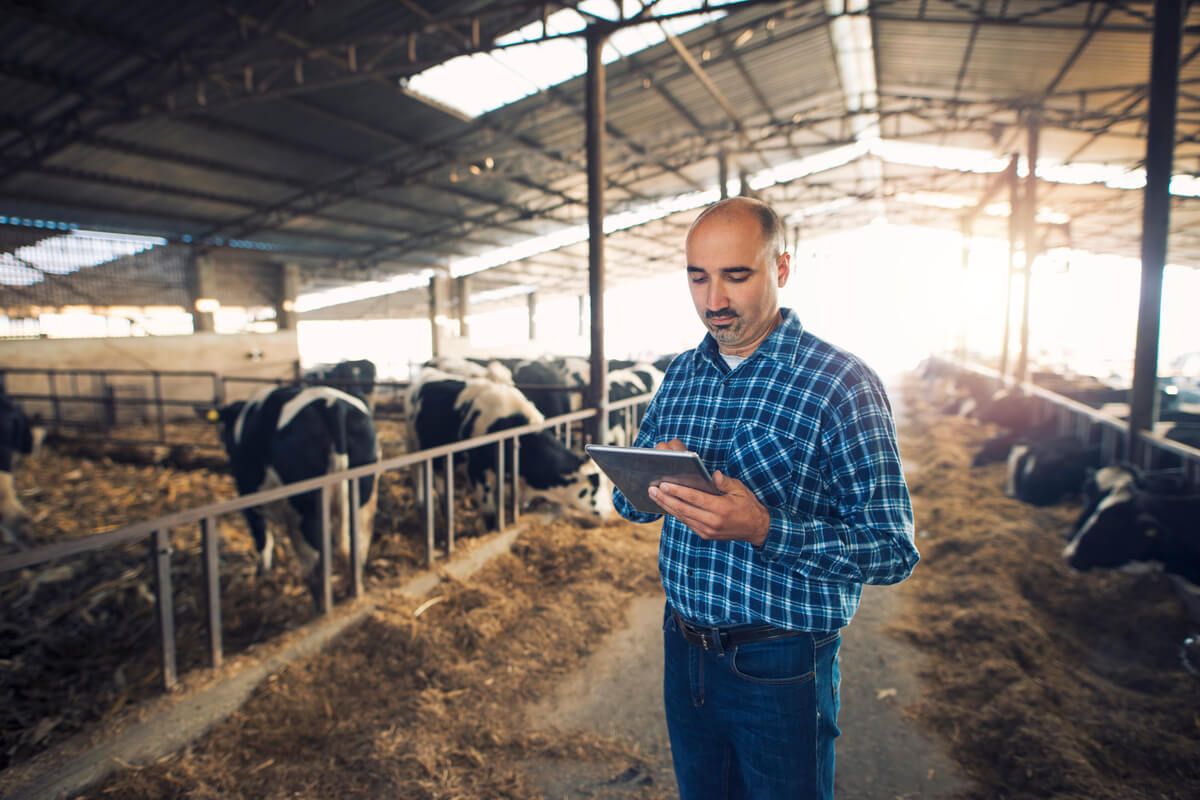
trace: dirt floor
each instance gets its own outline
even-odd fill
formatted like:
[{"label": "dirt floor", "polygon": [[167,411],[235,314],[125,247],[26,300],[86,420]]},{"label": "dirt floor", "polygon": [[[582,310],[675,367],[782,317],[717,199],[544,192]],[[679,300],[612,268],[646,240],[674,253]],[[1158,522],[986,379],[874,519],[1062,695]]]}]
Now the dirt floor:
[{"label": "dirt floor", "polygon": [[[1196,629],[1164,577],[1100,571],[1073,575],[1061,561],[1062,534],[1079,509],[1073,502],[1038,510],[1002,496],[1003,465],[970,469],[970,454],[991,431],[959,418],[934,416],[921,385],[913,379],[895,391],[905,410],[900,441],[914,500],[922,561],[911,579],[894,588],[866,592],[863,610],[846,634],[845,658],[858,664],[855,702],[845,696],[846,748],[839,750],[839,797],[866,800],[933,796],[950,784],[965,798],[1192,798],[1200,796],[1200,681],[1181,667],[1177,646]],[[565,523],[532,527],[518,539],[511,555],[499,557],[469,580],[445,582],[430,602],[391,597],[365,624],[346,633],[323,653],[274,674],[241,710],[191,746],[148,766],[125,769],[80,797],[334,797],[491,798],[578,797],[673,798],[656,700],[642,678],[653,664],[604,663],[613,641],[627,641],[630,653],[653,652],[653,617],[661,602],[655,570],[656,530],[619,522],[588,529]],[[905,723],[950,752],[957,764],[918,758],[884,741],[906,737]],[[413,570],[423,555],[418,541],[383,536],[382,557]],[[248,593],[246,619],[270,614],[289,582]],[[103,648],[92,640],[61,659],[62,683]],[[637,710],[609,728],[594,723],[617,705]],[[31,716],[8,724],[26,746],[38,719]],[[249,561],[237,565],[242,545],[229,547],[232,573],[245,572]],[[642,619],[647,641],[628,639],[632,619]],[[93,726],[112,697],[76,723]],[[111,692],[116,683],[110,666],[95,679]],[[948,784],[934,782],[955,769],[970,780]],[[296,615],[309,618],[308,597],[300,595]],[[376,574],[376,589],[403,572]],[[894,644],[920,657],[892,658]],[[905,771],[930,783],[900,784]],[[397,520],[407,498],[395,495]],[[28,583],[0,591],[28,593]],[[153,672],[139,678],[152,692]],[[42,737],[53,740],[64,720]]]}]

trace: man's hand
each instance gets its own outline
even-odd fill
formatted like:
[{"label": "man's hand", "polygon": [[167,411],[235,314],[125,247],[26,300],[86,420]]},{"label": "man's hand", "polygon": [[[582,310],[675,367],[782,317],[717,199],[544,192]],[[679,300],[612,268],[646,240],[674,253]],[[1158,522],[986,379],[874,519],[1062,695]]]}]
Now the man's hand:
[{"label": "man's hand", "polygon": [[[676,517],[702,538],[709,540],[729,540],[746,541],[756,546],[762,546],[769,531],[770,521],[769,512],[742,482],[717,471],[713,473],[715,485],[726,494],[715,495],[678,484],[664,483],[649,489],[649,497],[668,513]],[[687,450],[679,439],[655,444],[655,449]]]}]

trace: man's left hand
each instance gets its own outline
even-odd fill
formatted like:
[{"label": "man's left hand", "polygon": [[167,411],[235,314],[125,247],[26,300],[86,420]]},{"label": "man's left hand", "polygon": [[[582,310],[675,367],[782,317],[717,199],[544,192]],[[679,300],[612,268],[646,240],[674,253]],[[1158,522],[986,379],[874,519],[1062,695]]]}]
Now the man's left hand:
[{"label": "man's left hand", "polygon": [[715,495],[678,484],[664,483],[649,489],[649,497],[668,513],[677,518],[703,539],[746,541],[756,546],[763,544],[769,531],[770,514],[742,481],[726,476],[719,470],[713,473],[714,484],[725,494]]}]

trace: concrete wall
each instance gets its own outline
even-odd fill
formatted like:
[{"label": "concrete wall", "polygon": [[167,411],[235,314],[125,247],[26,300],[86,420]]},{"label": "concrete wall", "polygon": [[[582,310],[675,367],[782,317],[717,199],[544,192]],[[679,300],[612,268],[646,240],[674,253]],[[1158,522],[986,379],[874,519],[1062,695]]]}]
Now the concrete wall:
[{"label": "concrete wall", "polygon": [[[211,376],[172,376],[164,373],[183,371],[216,373],[224,377],[293,378],[299,354],[295,330],[264,334],[224,334],[206,333],[178,336],[0,341],[0,369],[29,368],[40,370],[161,370],[161,395],[166,399],[181,401],[186,405],[164,407],[166,419],[194,419],[192,405],[214,401],[214,382]],[[58,375],[53,382],[59,398],[116,396],[118,423],[132,423],[156,419],[155,407],[120,403],[124,399],[154,399],[154,381],[151,377],[110,375],[106,376],[77,374],[73,376]],[[5,376],[5,388],[9,394],[51,394],[50,380],[46,374],[25,374],[8,371]],[[97,403],[59,401],[58,411],[62,419],[101,421],[110,412]],[[224,402],[246,398],[263,384],[226,381]],[[50,400],[21,400],[27,413],[41,413],[48,421],[55,419],[55,408]]]}]

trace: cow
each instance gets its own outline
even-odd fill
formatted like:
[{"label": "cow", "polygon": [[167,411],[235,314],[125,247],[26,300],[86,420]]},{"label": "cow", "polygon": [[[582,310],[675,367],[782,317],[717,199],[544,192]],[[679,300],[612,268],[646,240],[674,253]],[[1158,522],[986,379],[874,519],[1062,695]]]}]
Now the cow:
[{"label": "cow", "polygon": [[1036,426],[1036,410],[1033,398],[1017,390],[1003,388],[995,391],[983,402],[979,404],[965,415],[980,422],[993,424],[1012,432],[1025,432]]},{"label": "cow", "polygon": [[1142,572],[1159,569],[1178,576],[1194,586],[1200,586],[1200,495],[1165,495],[1142,491],[1135,486],[1128,484],[1116,488],[1101,500],[1064,549],[1062,555],[1072,569],[1083,571],[1096,567],[1117,568],[1132,572]]},{"label": "cow", "polygon": [[1008,455],[1005,495],[1036,506],[1051,505],[1078,491],[1083,484],[1088,468],[1099,466],[1101,456],[1100,447],[1087,445],[1072,437],[1057,437],[1041,441],[1026,440],[1013,446]]},{"label": "cow", "polygon": [[29,524],[29,515],[21,503],[16,493],[13,469],[16,453],[30,455],[40,448],[41,441],[45,435],[45,428],[38,417],[31,423],[20,406],[5,394],[0,393],[0,533],[5,544],[23,548],[28,545],[22,529]]},{"label": "cow", "polygon": [[566,391],[569,385],[565,375],[548,362],[527,360],[518,362],[511,370],[513,381],[522,392],[545,417],[554,417],[569,413],[572,409],[571,404],[572,392]]},{"label": "cow", "polygon": [[1130,487],[1153,494],[1180,495],[1189,493],[1195,489],[1182,472],[1174,470],[1145,471],[1126,463],[1103,466],[1096,470],[1088,470],[1081,492],[1083,507],[1066,538],[1071,539],[1095,511],[1101,501],[1110,494],[1125,487]]},{"label": "cow", "polygon": [[[654,393],[661,384],[664,376],[653,365],[646,363],[638,363],[630,367],[608,372],[608,402],[612,403],[635,396]],[[625,409],[610,410],[608,424],[608,444],[622,446],[629,444],[624,425]]]},{"label": "cow", "polygon": [[[214,411],[223,426],[222,435],[239,495],[245,495],[379,461],[380,449],[369,407],[358,397],[327,386],[265,387],[247,401],[236,402]],[[321,523],[320,492],[315,490],[243,512],[259,555],[259,575],[274,568],[273,536],[266,524],[267,519],[285,526],[301,564],[301,573],[317,600],[320,590],[319,554]],[[377,497],[374,475],[359,478],[359,549],[356,555],[358,563],[365,563],[372,533]],[[349,560],[349,489],[344,481],[332,496],[337,553]]]},{"label": "cow", "polygon": [[[515,386],[477,377],[464,377],[426,368],[410,386],[406,407],[409,413],[407,428],[409,452],[446,445],[495,432],[544,422],[544,416]],[[570,450],[546,430],[520,436],[519,476],[524,485],[523,496],[529,499],[543,498],[570,510],[606,518],[611,511],[611,489],[594,463]],[[496,511],[496,450],[493,444],[468,450],[466,456],[468,478],[480,507],[492,513]]]},{"label": "cow", "polygon": [[377,374],[376,364],[367,359],[345,360],[332,365],[323,365],[310,370],[306,376],[308,382],[332,387],[341,391],[358,397],[364,401],[370,410],[374,411]]},{"label": "cow", "polygon": [[514,381],[511,369],[499,360],[466,359],[454,357],[441,357],[423,365],[423,369],[433,368],[445,373],[465,378],[483,378],[513,386]]}]

